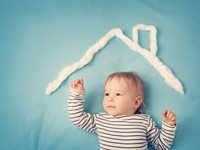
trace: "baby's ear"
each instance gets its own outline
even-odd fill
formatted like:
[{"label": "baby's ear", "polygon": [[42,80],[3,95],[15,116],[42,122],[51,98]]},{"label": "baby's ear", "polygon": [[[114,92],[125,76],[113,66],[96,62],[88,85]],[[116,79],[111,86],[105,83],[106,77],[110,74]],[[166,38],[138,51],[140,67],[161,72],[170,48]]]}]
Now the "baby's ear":
[{"label": "baby's ear", "polygon": [[140,104],[141,106],[142,101],[142,97],[140,96],[138,96],[134,99],[133,104],[134,102],[134,106],[136,109],[139,108]]}]

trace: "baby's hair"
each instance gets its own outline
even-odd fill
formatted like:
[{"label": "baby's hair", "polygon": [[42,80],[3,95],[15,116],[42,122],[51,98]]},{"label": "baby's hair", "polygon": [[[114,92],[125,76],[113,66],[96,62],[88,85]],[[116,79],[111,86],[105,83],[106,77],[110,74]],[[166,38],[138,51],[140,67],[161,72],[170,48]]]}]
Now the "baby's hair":
[{"label": "baby's hair", "polygon": [[144,106],[144,86],[142,81],[138,75],[136,73],[132,72],[114,72],[116,73],[111,73],[113,74],[109,75],[105,83],[107,83],[107,82],[112,80],[112,79],[116,78],[120,79],[120,78],[124,79],[127,83],[128,85],[132,85],[136,87],[136,96],[141,96],[142,100],[141,106],[137,109],[139,110],[143,110],[142,109]]}]

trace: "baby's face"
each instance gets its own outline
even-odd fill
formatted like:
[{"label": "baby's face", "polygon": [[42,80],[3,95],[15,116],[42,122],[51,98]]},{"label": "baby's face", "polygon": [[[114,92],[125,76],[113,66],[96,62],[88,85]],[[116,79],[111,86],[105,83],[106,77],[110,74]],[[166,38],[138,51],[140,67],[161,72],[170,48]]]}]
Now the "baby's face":
[{"label": "baby's face", "polygon": [[107,113],[114,116],[125,115],[131,115],[135,112],[137,108],[134,107],[135,89],[133,86],[129,86],[125,80],[123,79],[117,78],[113,78],[113,79],[108,81],[105,86],[105,91],[103,105],[104,108]]}]

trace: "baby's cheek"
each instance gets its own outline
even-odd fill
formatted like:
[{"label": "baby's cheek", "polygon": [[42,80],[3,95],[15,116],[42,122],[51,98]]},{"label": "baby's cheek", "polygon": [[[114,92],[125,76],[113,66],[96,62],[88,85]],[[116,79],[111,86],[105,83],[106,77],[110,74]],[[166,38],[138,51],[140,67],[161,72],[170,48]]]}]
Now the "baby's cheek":
[{"label": "baby's cheek", "polygon": [[128,108],[129,106],[125,103],[124,103],[122,99],[118,104],[119,108],[123,110]]},{"label": "baby's cheek", "polygon": [[105,108],[106,104],[107,106],[107,101],[104,99],[102,103],[102,104],[105,110]]}]

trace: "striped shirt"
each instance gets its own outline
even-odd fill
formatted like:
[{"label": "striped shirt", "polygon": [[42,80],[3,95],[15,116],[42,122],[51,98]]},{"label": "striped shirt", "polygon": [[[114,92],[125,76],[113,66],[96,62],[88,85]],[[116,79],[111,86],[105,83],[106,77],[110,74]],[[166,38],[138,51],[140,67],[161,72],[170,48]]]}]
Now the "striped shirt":
[{"label": "striped shirt", "polygon": [[81,93],[74,90],[70,89],[69,95],[68,104],[69,115],[72,122],[79,127],[89,132],[97,133],[100,143],[100,150],[125,150],[129,149],[138,150],[144,150],[148,149],[148,144],[152,145],[152,148],[162,150],[169,149],[172,144],[175,135],[176,127],[167,125],[163,122],[161,129],[158,129],[157,126],[150,116],[146,114],[134,114],[131,116],[124,116],[126,115],[118,116],[112,116],[105,112],[92,115],[92,114],[84,112],[83,102],[84,100],[84,93]]}]

